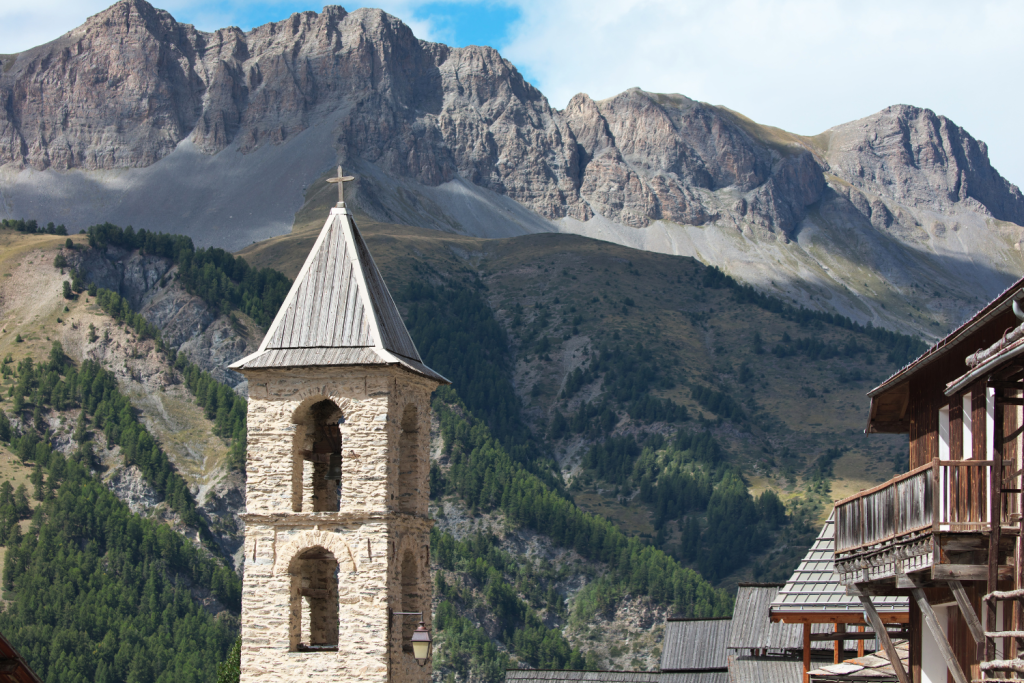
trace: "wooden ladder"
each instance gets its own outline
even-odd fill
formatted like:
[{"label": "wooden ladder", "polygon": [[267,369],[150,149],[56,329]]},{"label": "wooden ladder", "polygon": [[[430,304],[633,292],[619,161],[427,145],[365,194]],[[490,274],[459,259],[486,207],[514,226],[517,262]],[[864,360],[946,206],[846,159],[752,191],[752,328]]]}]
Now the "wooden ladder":
[{"label": "wooden ladder", "polygon": [[[996,603],[1004,601],[1014,606],[1014,619],[1019,630],[1019,618],[1021,602],[1024,598],[1024,589],[1018,587],[1009,591],[991,591],[984,596],[986,607],[985,653],[980,665],[982,679],[976,679],[971,683],[1005,680],[1024,680],[1020,674],[1024,674],[1024,659],[1019,655],[1024,654],[1024,630],[997,631],[995,625]],[[996,640],[1001,638],[1014,640],[1016,653],[1014,657],[1007,659],[998,659],[996,653]],[[1020,584],[1019,573],[1015,572],[1015,583]],[[1021,547],[1019,538],[1016,546]]]},{"label": "wooden ladder", "polygon": [[[1024,558],[1024,508],[1024,488],[1022,480],[1024,456],[1017,452],[1015,460],[1004,460],[1005,454],[1004,441],[1005,431],[1003,406],[1024,404],[1020,397],[1004,397],[1006,389],[1017,391],[1022,385],[1018,382],[993,381],[989,379],[988,385],[995,388],[995,403],[993,452],[990,457],[993,462],[990,480],[990,527],[988,561],[987,593],[984,597],[986,618],[984,655],[980,663],[981,678],[971,683],[1008,680],[1024,680],[1024,580],[1021,569]],[[1003,494],[1018,494],[1018,528],[1015,541],[1013,566],[1014,588],[1008,591],[998,591],[999,550],[1002,530]],[[997,625],[997,605],[1002,601],[1013,610],[1010,630],[1000,631]],[[1004,658],[997,658],[996,643],[998,639],[1012,640],[1013,646],[1008,648],[1009,642],[1004,643]],[[1017,424],[1015,429],[1020,430],[1023,425]],[[1009,465],[1009,473],[1003,469]]]}]

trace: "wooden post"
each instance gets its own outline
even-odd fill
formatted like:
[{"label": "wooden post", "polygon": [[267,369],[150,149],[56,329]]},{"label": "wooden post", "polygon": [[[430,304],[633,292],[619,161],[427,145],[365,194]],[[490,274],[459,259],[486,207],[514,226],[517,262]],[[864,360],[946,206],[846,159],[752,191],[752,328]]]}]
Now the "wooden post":
[{"label": "wooden post", "polygon": [[[857,649],[858,657],[864,657],[865,653],[865,647],[863,639],[859,639]],[[858,626],[858,630],[861,634],[865,632],[865,625]]]},{"label": "wooden post", "polygon": [[868,595],[860,593],[859,598],[864,608],[864,613],[869,623],[874,630],[883,649],[887,653],[899,683],[910,683],[909,677],[903,667],[897,651],[894,647],[883,623]]},{"label": "wooden post", "polygon": [[[998,406],[999,390],[993,390],[993,444],[992,453],[986,458],[992,461],[989,477],[989,503],[990,525],[988,562],[987,593],[998,591],[998,576],[1001,521],[1002,464],[1003,460],[1003,412]],[[993,632],[998,630],[995,605],[985,603],[986,631]],[[985,638],[985,659],[990,661],[996,659],[996,648],[995,639]],[[987,384],[985,388],[986,410],[986,422],[987,424],[988,390]]]},{"label": "wooden post", "polygon": [[907,628],[909,632],[908,643],[910,652],[908,663],[908,673],[913,683],[922,683],[922,634],[923,628],[921,611],[914,600],[909,600],[908,605],[908,619]]},{"label": "wooden post", "polygon": [[[834,664],[838,664],[841,663],[844,650],[845,641],[841,640],[836,640],[834,644]],[[845,623],[835,623],[835,631],[837,634],[841,633],[845,633],[846,629]]]},{"label": "wooden post", "polygon": [[978,645],[983,644],[985,639],[984,630],[978,617],[960,581],[958,580],[948,580],[948,584],[955,598],[962,615],[973,638]]},{"label": "wooden post", "polygon": [[811,625],[804,621],[803,626],[803,683],[809,683],[809,676],[811,652]]},{"label": "wooden post", "polygon": [[922,617],[929,629],[934,640],[937,644],[949,672],[956,683],[969,683],[939,623],[930,603],[920,587],[914,587],[911,592],[921,612]]}]

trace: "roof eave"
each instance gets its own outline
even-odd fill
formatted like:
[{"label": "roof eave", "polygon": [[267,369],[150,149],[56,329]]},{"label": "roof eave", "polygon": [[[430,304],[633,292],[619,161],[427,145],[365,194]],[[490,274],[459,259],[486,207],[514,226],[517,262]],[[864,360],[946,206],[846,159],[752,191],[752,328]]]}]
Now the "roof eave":
[{"label": "roof eave", "polygon": [[868,392],[868,396],[873,397],[889,389],[907,379],[921,367],[944,355],[953,349],[961,339],[969,335],[1004,311],[1010,306],[1014,294],[1024,286],[1024,277],[1015,282],[975,315],[934,345],[919,357],[896,372],[881,384]]},{"label": "roof eave", "polygon": [[947,385],[944,393],[948,398],[956,394],[994,369],[1005,362],[1024,354],[1024,341],[1020,341],[1009,347],[1003,352],[991,357],[968,372]]}]

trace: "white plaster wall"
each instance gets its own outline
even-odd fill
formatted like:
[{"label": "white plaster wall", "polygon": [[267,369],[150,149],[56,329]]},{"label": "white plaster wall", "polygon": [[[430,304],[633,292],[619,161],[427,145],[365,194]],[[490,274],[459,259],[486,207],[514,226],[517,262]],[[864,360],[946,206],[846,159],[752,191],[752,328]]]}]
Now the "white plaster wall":
[{"label": "white plaster wall", "polygon": [[[931,630],[922,624],[922,654],[921,683],[947,683],[947,668],[938,646],[932,635]],[[944,638],[948,636],[949,606],[935,606],[934,610],[939,624],[943,631]]]}]

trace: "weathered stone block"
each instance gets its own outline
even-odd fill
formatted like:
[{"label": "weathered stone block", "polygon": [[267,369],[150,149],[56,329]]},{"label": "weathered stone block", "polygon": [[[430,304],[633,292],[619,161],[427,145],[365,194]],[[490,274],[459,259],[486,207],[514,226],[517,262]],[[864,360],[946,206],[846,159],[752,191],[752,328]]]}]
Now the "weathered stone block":
[{"label": "weathered stone block", "polygon": [[[421,667],[413,660],[409,638],[421,617],[394,615],[398,612],[422,612],[425,625],[430,626],[431,582],[429,572],[429,453],[430,395],[435,383],[400,369],[358,367],[309,370],[249,370],[249,439],[247,462],[245,569],[242,616],[242,682],[318,680],[361,680],[383,683],[429,683],[430,665]],[[342,461],[340,489],[324,484],[325,463],[312,461],[325,442],[322,433],[338,420]]]}]

